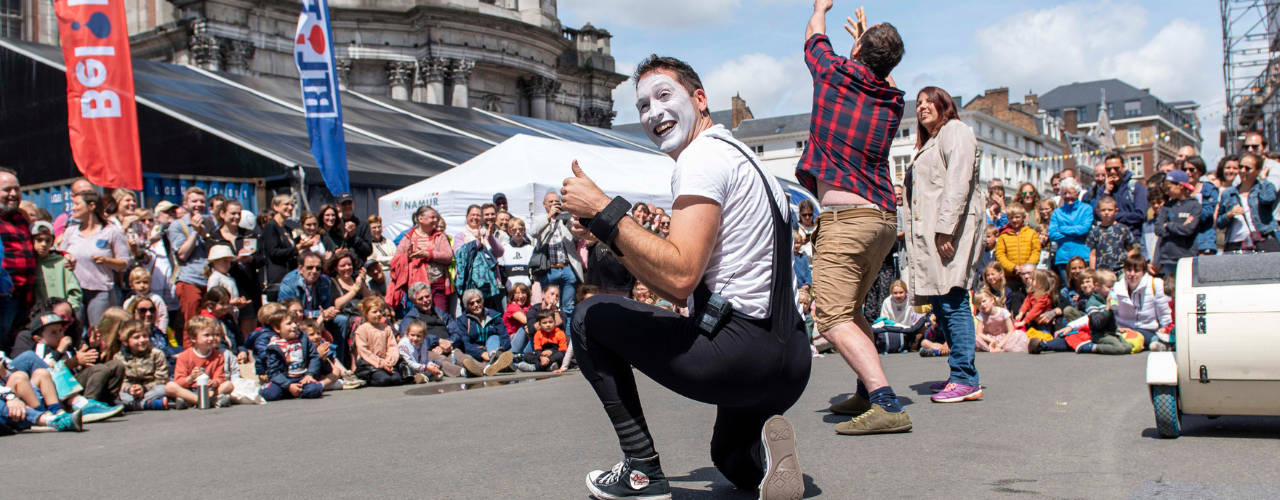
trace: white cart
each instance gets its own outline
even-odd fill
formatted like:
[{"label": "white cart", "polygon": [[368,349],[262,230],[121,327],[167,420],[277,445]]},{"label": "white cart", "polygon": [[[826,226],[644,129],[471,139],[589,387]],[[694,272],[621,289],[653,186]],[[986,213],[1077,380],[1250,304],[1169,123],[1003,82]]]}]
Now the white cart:
[{"label": "white cart", "polygon": [[1181,414],[1280,416],[1280,253],[1211,256],[1182,259],[1178,265],[1174,311],[1176,349],[1172,352],[1152,352],[1148,354],[1146,373],[1159,435],[1165,438],[1176,438],[1181,435]]}]

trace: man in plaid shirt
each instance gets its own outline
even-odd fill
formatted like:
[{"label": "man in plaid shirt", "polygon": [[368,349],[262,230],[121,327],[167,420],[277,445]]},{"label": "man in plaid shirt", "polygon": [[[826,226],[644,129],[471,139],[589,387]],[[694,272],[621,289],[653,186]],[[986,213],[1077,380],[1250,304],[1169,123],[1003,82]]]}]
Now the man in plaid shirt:
[{"label": "man in plaid shirt", "polygon": [[19,207],[21,200],[20,184],[16,172],[7,168],[0,167],[0,242],[4,251],[3,267],[11,277],[13,285],[12,289],[8,294],[0,295],[0,351],[8,351],[12,346],[17,329],[13,327],[17,321],[25,321],[35,277],[37,263],[31,238],[29,222]]},{"label": "man in plaid shirt", "polygon": [[863,313],[863,303],[897,237],[896,200],[888,168],[889,151],[904,110],[903,92],[895,87],[889,73],[901,60],[905,48],[895,28],[887,23],[866,28],[865,12],[859,7],[856,21],[848,18],[845,29],[856,39],[849,58],[836,55],[826,34],[826,12],[832,8],[832,0],[817,0],[806,31],[805,60],[813,78],[814,92],[809,141],[795,173],[799,181],[818,196],[823,208],[814,237],[816,251],[812,267],[816,329],[835,346],[858,376],[857,394],[830,407],[831,412],[854,417],[836,426],[837,433],[854,435],[909,431],[912,425],[887,380],[879,360],[870,325]]}]

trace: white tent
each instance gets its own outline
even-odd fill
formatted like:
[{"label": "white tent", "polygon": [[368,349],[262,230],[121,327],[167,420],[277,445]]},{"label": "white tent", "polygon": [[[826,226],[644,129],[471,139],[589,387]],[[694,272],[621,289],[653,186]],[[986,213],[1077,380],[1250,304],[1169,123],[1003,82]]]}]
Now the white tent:
[{"label": "white tent", "polygon": [[383,219],[384,235],[392,239],[411,226],[412,213],[421,205],[431,205],[446,219],[449,235],[457,234],[465,225],[466,207],[491,202],[494,194],[501,192],[508,198],[510,214],[530,222],[546,215],[541,200],[549,190],[559,191],[564,178],[572,175],[571,162],[576,159],[584,171],[610,196],[621,195],[633,203],[643,202],[669,208],[672,204],[670,179],[675,164],[668,156],[522,135],[514,136],[485,152],[458,166],[432,177],[381,197],[379,201],[379,214]]}]

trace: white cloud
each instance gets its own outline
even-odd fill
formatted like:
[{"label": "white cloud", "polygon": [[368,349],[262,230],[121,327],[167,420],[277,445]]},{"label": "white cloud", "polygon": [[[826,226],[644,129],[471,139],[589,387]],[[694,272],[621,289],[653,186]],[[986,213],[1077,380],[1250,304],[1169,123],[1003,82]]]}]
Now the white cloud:
[{"label": "white cloud", "polygon": [[[801,58],[777,58],[763,54],[755,53],[739,56],[707,71],[698,68],[710,100],[710,108],[714,111],[730,108],[732,95],[741,95],[756,116],[761,118],[809,111],[813,84]],[[613,123],[621,124],[638,122],[638,114],[634,107],[635,97],[634,81],[628,80],[613,90],[613,97],[617,114]],[[617,63],[617,72],[628,75],[635,70],[635,64]]]},{"label": "white cloud", "polygon": [[711,110],[729,109],[732,95],[741,95],[756,116],[767,117],[805,112],[810,108],[812,96],[812,83],[810,75],[801,57],[780,58],[753,52],[725,62],[702,75],[711,103]]},{"label": "white cloud", "polygon": [[732,16],[727,14],[737,11],[742,0],[612,0],[608,1],[596,0],[560,0],[558,6],[560,12],[572,12],[574,16],[590,22],[594,25],[608,29],[615,26],[655,29],[666,31],[677,31],[685,29],[725,24],[732,20]]},{"label": "white cloud", "polygon": [[1205,116],[1223,101],[1220,53],[1215,50],[1218,41],[1201,26],[1186,19],[1173,19],[1148,38],[1143,35],[1148,24],[1149,13],[1140,6],[1124,3],[1095,2],[1069,4],[1050,8],[1016,13],[977,31],[970,64],[977,75],[988,87],[1007,86],[1015,93],[1031,89],[1042,93],[1063,84],[1115,77],[1139,88],[1147,88],[1164,101],[1194,100],[1201,104],[1204,145],[1211,158],[1221,153],[1216,144],[1221,115]]}]

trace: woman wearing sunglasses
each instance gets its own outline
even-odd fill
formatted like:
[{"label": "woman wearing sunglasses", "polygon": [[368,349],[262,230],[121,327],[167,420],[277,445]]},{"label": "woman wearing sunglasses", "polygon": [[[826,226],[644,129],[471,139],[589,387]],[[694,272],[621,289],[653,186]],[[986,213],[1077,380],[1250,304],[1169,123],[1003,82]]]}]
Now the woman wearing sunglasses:
[{"label": "woman wearing sunglasses", "polygon": [[1026,226],[1038,231],[1041,223],[1048,224],[1047,220],[1043,221],[1039,220],[1037,207],[1040,199],[1038,192],[1032,183],[1025,182],[1020,185],[1014,197],[1014,204],[1022,207],[1028,215],[1026,219]]}]

